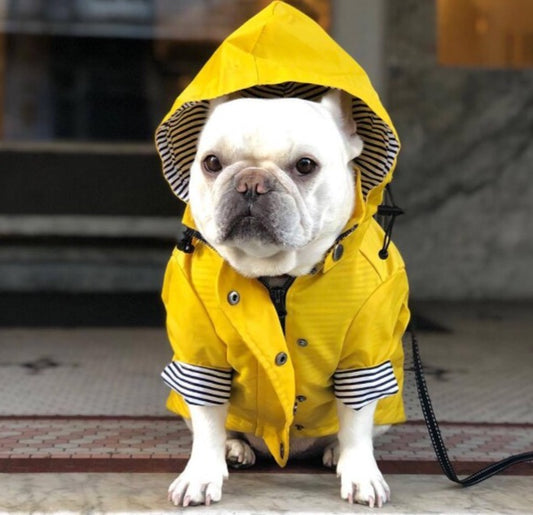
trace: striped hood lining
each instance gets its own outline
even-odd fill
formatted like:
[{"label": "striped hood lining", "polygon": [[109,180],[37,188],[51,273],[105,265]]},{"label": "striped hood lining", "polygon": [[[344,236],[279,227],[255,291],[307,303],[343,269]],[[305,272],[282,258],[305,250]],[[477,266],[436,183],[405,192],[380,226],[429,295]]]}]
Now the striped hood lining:
[{"label": "striped hood lining", "polygon": [[[188,187],[191,167],[195,157],[198,138],[207,118],[209,107],[209,101],[186,102],[166,121],[156,131],[156,145],[162,161],[164,175],[175,195],[185,202],[189,199]],[[363,152],[353,161],[361,173],[361,182],[363,197],[366,198],[370,190],[381,184],[392,168],[399,150],[399,143],[390,127],[380,118],[360,99],[352,97],[352,114],[357,127],[357,131],[363,142]],[[313,101],[319,100],[330,88],[324,86],[291,82],[285,82],[280,84],[254,86],[238,92],[241,97],[250,98],[300,98]]]}]

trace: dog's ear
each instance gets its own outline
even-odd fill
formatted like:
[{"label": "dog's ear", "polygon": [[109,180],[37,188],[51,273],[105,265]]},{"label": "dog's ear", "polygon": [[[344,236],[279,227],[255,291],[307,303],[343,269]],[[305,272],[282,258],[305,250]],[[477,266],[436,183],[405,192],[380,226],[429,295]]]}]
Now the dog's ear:
[{"label": "dog's ear", "polygon": [[321,98],[321,104],[329,110],[348,142],[352,154],[350,159],[353,159],[361,154],[363,147],[363,143],[357,132],[356,124],[352,115],[352,97],[343,91],[336,89],[331,89]]},{"label": "dog's ear", "polygon": [[215,108],[220,105],[226,102],[237,99],[242,97],[237,93],[233,93],[231,94],[225,95],[209,100],[209,114],[212,113]]},{"label": "dog's ear", "polygon": [[217,97],[213,99],[209,100],[209,106],[208,113],[211,114],[216,108],[217,107],[223,103],[227,102],[229,100],[229,96],[227,95],[222,95],[224,96]]}]

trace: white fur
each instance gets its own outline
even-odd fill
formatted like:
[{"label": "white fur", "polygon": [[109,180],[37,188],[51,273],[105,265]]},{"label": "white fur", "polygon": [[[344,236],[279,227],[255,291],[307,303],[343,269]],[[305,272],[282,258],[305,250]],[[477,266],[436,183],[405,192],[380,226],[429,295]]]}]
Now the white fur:
[{"label": "white fur", "polygon": [[[377,402],[372,403],[357,411],[345,406],[341,401],[337,401],[339,424],[339,431],[337,437],[311,438],[292,438],[290,444],[292,457],[304,457],[319,448],[323,450],[323,462],[325,466],[336,469],[341,481],[341,498],[351,503],[355,502],[380,507],[390,500],[390,489],[379,470],[373,454],[373,435],[382,433],[389,427],[383,426],[374,429],[373,419]],[[190,406],[191,421],[187,421],[193,433],[193,443],[191,456],[184,471],[169,487],[169,499],[175,506],[185,506],[203,504],[208,505],[221,499],[223,480],[228,477],[227,461],[237,467],[246,467],[255,464],[255,455],[248,442],[233,433],[226,435],[225,424],[227,410],[226,406]],[[264,455],[268,452],[262,441],[250,435],[245,436]]]},{"label": "white fur", "polygon": [[227,411],[227,405],[206,407],[198,406],[189,406],[193,436],[193,441],[191,455],[185,469],[170,486],[168,492],[168,498],[176,506],[181,505],[185,507],[191,505],[208,504],[221,500],[223,480],[229,476],[225,456],[225,447],[226,441],[225,422]]},{"label": "white fur", "polygon": [[390,490],[377,466],[374,456],[372,438],[374,414],[377,402],[372,403],[356,411],[344,405],[341,401],[337,401],[339,422],[339,456],[337,466],[337,474],[341,479],[341,497],[351,503],[355,502],[380,507],[390,499]]},{"label": "white fur", "polygon": [[[284,274],[299,275],[307,273],[321,260],[349,219],[354,209],[354,178],[350,161],[361,153],[362,145],[350,112],[350,100],[337,91],[332,91],[319,103],[295,99],[260,100],[256,99],[220,100],[212,104],[210,114],[199,140],[197,155],[191,170],[190,189],[190,205],[197,228],[211,245],[236,269],[245,276],[275,276]],[[208,504],[220,500],[223,481],[228,475],[226,460],[237,466],[249,466],[255,462],[255,455],[249,443],[259,452],[267,452],[263,442],[248,434],[245,441],[232,434],[227,437],[224,429],[227,407],[210,407],[190,406],[193,443],[191,457],[183,473],[169,486],[169,499],[176,505]],[[336,468],[341,481],[341,497],[351,502],[381,506],[390,498],[390,491],[379,470],[373,455],[372,435],[375,402],[356,412],[338,401],[339,432],[337,441],[334,435],[317,439],[299,438],[291,440],[291,456],[304,456],[322,449],[324,465]],[[266,243],[254,238],[236,245],[221,239],[221,227],[215,209],[229,192],[234,194],[234,176],[246,169],[258,170],[274,182],[288,212],[280,214],[278,231],[283,244]],[[291,175],[291,164],[301,156],[313,157],[320,165],[320,171],[306,181]],[[223,168],[218,174],[210,175],[202,171],[202,160],[211,153],[220,158]]]},{"label": "white fur", "polygon": [[[198,229],[210,244],[236,269],[245,276],[301,275],[309,272],[332,244],[352,214],[354,206],[354,177],[351,161],[361,153],[363,143],[355,131],[355,122],[342,113],[341,93],[333,89],[320,103],[296,99],[239,99],[215,104],[199,138],[197,154],[192,166],[189,188],[191,210]],[[253,240],[237,246],[221,241],[219,221],[215,215],[215,208],[229,189],[234,175],[245,167],[257,167],[270,174],[284,192],[292,198],[291,214],[282,228],[284,238],[289,242],[282,245],[269,245]],[[300,156],[313,156],[321,165],[320,173],[301,185],[287,174],[287,167]],[[216,178],[208,178],[202,171],[202,159],[213,153],[221,158],[224,168]]]}]

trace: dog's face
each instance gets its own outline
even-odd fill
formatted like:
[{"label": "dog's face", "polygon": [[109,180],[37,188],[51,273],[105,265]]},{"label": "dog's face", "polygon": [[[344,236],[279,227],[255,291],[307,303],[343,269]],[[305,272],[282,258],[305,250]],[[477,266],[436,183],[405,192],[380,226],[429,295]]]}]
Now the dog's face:
[{"label": "dog's face", "polygon": [[319,103],[298,99],[238,99],[214,103],[199,139],[196,157],[191,168],[190,191],[190,206],[197,227],[204,237],[233,267],[246,276],[258,276],[307,273],[317,263],[347,222],[354,208],[354,179],[351,161],[362,151],[362,142],[355,132],[355,125],[349,114],[344,115],[340,91],[332,91]]}]

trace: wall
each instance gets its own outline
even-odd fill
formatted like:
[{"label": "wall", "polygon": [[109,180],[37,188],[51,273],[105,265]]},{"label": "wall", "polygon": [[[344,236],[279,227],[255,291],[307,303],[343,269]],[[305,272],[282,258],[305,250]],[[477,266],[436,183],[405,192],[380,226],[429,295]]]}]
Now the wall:
[{"label": "wall", "polygon": [[386,94],[386,83],[387,79],[384,50],[387,0],[332,0],[332,23],[331,32],[336,41],[365,69],[375,88],[382,97]]},{"label": "wall", "polygon": [[395,239],[408,263],[413,297],[420,299],[521,299],[533,297],[533,69],[519,71],[442,67],[436,63],[435,4],[428,0],[387,0],[385,46],[387,81],[387,105],[403,144],[396,173],[395,192],[398,202],[408,213],[398,221]]}]

